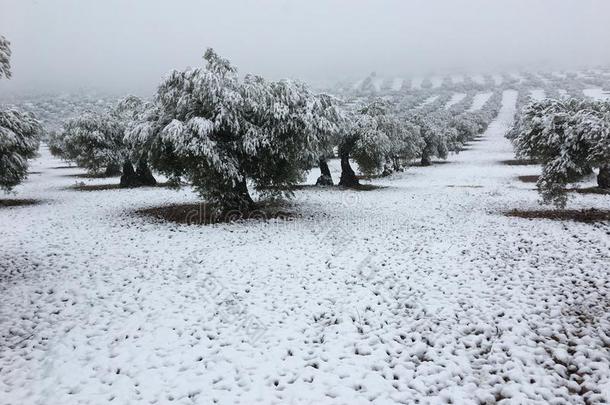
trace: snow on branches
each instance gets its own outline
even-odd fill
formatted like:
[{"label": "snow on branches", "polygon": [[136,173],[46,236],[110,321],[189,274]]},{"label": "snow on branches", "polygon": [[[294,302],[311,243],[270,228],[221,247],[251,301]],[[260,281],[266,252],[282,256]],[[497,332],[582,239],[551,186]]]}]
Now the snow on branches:
[{"label": "snow on branches", "polygon": [[[388,174],[401,168],[417,155],[422,145],[419,129],[391,113],[389,103],[380,99],[376,99],[363,107],[352,117],[353,121],[351,126],[339,145],[339,153],[342,160],[342,166],[350,163],[347,159],[351,156],[356,162],[363,173],[368,174],[374,174],[383,170],[384,174]],[[348,171],[347,173],[343,173],[340,184],[348,186],[356,184]]]},{"label": "snow on branches", "polygon": [[[10,191],[27,177],[27,171],[28,167],[27,160],[35,156],[39,146],[40,138],[42,134],[42,127],[32,114],[24,113],[12,109],[8,110],[0,110],[0,188],[6,192]],[[11,74],[10,67],[10,44],[4,37],[0,36],[0,77],[10,78]]]},{"label": "snow on branches", "polygon": [[[49,141],[49,148],[54,155],[69,161],[74,161],[77,165],[86,169],[92,173],[99,173],[105,170],[108,175],[120,173],[121,166],[132,158],[132,151],[124,141],[125,131],[146,110],[147,106],[142,100],[134,96],[130,96],[120,101],[114,108],[100,113],[88,112],[66,122],[61,133],[51,135]],[[139,157],[135,157],[136,162]]]},{"label": "snow on branches", "polygon": [[183,177],[192,182],[193,186],[206,200],[222,209],[251,209],[254,204],[247,187],[250,182],[261,194],[276,195],[288,195],[290,187],[301,179],[305,170],[310,168],[327,147],[328,139],[339,130],[341,118],[329,96],[313,94],[303,83],[291,81],[268,82],[259,76],[249,75],[240,81],[235,68],[209,48],[204,56],[206,67],[171,72],[159,86],[155,106],[144,120],[130,131],[129,140],[147,152],[152,164],[160,171],[174,179]]},{"label": "snow on branches", "polygon": [[30,113],[22,113],[15,110],[0,110],[0,188],[7,192],[23,181],[27,176],[27,172],[28,168],[27,159],[35,157],[39,144],[42,129],[38,121]]},{"label": "snow on branches", "polygon": [[539,160],[543,166],[542,174],[538,181],[537,186],[545,203],[552,203],[558,206],[565,206],[567,199],[565,192],[565,185],[578,180],[595,168],[599,168],[598,185],[604,188],[610,188],[610,102],[583,99],[555,100],[548,99],[532,103],[525,107],[511,132],[514,137],[513,141],[518,157]]}]

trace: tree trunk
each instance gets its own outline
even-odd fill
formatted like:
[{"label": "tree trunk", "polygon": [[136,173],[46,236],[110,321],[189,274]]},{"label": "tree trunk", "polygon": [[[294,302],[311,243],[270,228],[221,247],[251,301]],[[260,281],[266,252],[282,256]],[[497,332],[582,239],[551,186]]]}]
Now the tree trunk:
[{"label": "tree trunk", "polygon": [[599,172],[597,178],[598,187],[601,188],[606,189],[610,189],[610,165],[603,165],[599,167]]},{"label": "tree trunk", "polygon": [[231,211],[238,211],[242,213],[246,213],[255,209],[256,205],[250,195],[247,186],[246,180],[244,179],[236,184],[233,188],[232,196],[223,204],[223,209],[225,213]]},{"label": "tree trunk", "polygon": [[404,171],[404,170],[403,166],[402,166],[399,158],[393,158],[392,163],[394,172],[399,172]]},{"label": "tree trunk", "polygon": [[425,154],[421,156],[421,165],[424,166],[430,166],[431,164],[431,160],[429,155]]},{"label": "tree trunk", "polygon": [[137,178],[141,186],[156,186],[157,182],[152,173],[147,163],[146,159],[140,159],[137,168],[136,172]]},{"label": "tree trunk", "polygon": [[120,180],[120,187],[125,188],[131,188],[139,186],[139,180],[131,162],[128,160],[126,160],[123,165],[123,173]]},{"label": "tree trunk", "polygon": [[339,184],[340,186],[349,187],[354,187],[359,186],[359,182],[349,162],[349,154],[345,153],[342,153],[340,159],[341,157],[341,170],[342,168],[341,176]]},{"label": "tree trunk", "polygon": [[121,175],[121,168],[119,164],[109,164],[106,168],[104,174],[104,176],[109,177],[113,177]]},{"label": "tree trunk", "polygon": [[316,185],[323,186],[332,186],[334,185],[329,167],[325,158],[321,157],[319,160],[319,166],[321,174],[320,176],[317,180]]},{"label": "tree trunk", "polygon": [[394,173],[399,171],[400,167],[400,166],[397,159],[393,159],[388,157],[385,161],[381,175],[385,177],[392,175]]}]

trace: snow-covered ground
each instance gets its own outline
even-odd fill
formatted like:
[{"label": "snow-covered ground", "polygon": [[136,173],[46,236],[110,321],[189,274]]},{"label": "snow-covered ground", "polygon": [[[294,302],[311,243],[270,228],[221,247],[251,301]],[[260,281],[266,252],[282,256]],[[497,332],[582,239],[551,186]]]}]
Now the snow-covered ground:
[{"label": "snow-covered ground", "polygon": [[429,97],[425,100],[418,106],[415,108],[420,108],[427,105],[431,104],[436,101],[439,97],[439,95],[434,95]]},{"label": "snow-covered ground", "polygon": [[463,100],[466,96],[466,94],[464,93],[454,93],[449,101],[446,103],[445,108],[445,109],[449,109],[452,106],[458,103]]},{"label": "snow-covered ground", "polygon": [[473,102],[468,111],[476,111],[480,110],[493,94],[492,92],[486,92],[484,93],[477,93],[474,97]]},{"label": "snow-covered ground", "polygon": [[[610,225],[509,218],[501,213],[511,208],[538,208],[536,191],[515,176],[538,173],[537,166],[507,166],[499,162],[513,157],[511,146],[503,137],[515,113],[516,91],[505,91],[500,115],[490,126],[483,139],[445,163],[426,168],[416,167],[374,183],[385,187],[368,192],[310,188],[297,192],[291,208],[298,216],[292,220],[199,226],[169,224],[134,215],[135,208],[198,200],[190,190],[145,189],[84,192],[64,189],[80,179],[71,176],[81,170],[64,168],[45,151],[33,164],[31,178],[17,189],[20,198],[43,198],[41,205],[0,209],[2,251],[0,255],[0,404],[168,404],[325,404],[500,403],[599,403],[610,400]],[[608,196],[575,195],[569,206],[610,208]],[[99,184],[115,180],[90,180]]]},{"label": "snow-covered ground", "polygon": [[592,88],[588,89],[584,89],[583,92],[587,97],[590,97],[597,100],[609,100],[610,98],[610,92],[604,91],[603,89],[599,88]]},{"label": "snow-covered ground", "polygon": [[542,89],[534,89],[530,90],[530,96],[532,100],[536,101],[540,101],[544,99],[545,97],[545,91]]}]

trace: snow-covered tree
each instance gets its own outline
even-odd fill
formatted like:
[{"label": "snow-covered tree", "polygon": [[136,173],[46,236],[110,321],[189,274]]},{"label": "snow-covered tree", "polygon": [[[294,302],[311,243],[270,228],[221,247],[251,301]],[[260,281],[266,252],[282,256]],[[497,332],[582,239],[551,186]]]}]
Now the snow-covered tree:
[{"label": "snow-covered tree", "polygon": [[481,116],[475,112],[466,112],[453,117],[450,124],[457,131],[456,142],[458,147],[461,148],[466,142],[470,141],[485,130],[485,127],[480,119]]},{"label": "snow-covered tree", "polygon": [[333,130],[328,132],[322,147],[322,154],[319,158],[318,162],[318,166],[320,170],[320,175],[316,181],[316,185],[325,186],[330,186],[334,185],[327,159],[334,156],[335,147],[339,144],[342,137],[348,124],[348,118],[341,106],[341,102],[337,99],[325,94],[318,96],[325,106],[324,110],[329,121],[334,123]]},{"label": "snow-covered tree", "polygon": [[423,144],[418,155],[422,165],[426,166],[431,164],[431,160],[434,156],[445,160],[457,137],[457,130],[449,126],[446,120],[442,119],[440,114],[416,112],[408,118],[411,123],[419,127]]},{"label": "snow-covered tree", "polygon": [[263,195],[290,195],[289,187],[301,180],[305,170],[311,168],[322,154],[329,134],[336,130],[333,107],[328,98],[317,96],[301,83],[290,81],[268,82],[257,76],[247,75],[243,81],[239,80],[236,69],[226,60],[217,55],[211,48],[204,55],[206,67],[171,72],[158,88],[155,105],[146,118],[130,132],[129,140],[147,153],[155,168],[174,179],[183,178],[191,182],[196,191],[209,202],[224,210],[230,209],[249,210],[255,206],[249,191],[250,183]]},{"label": "snow-covered tree", "polygon": [[465,111],[453,116],[450,125],[457,130],[457,146],[460,147],[465,143],[471,140],[485,131],[492,120],[496,118],[501,107],[502,92],[494,92],[481,108],[477,111]]},{"label": "snow-covered tree", "polygon": [[578,180],[595,168],[599,168],[598,183],[599,188],[610,188],[610,103],[583,99],[552,100],[548,99],[532,103],[525,107],[513,130],[515,136],[513,141],[518,156],[537,160],[542,163],[543,169],[537,185],[545,203],[553,203],[558,206],[564,206],[566,202],[565,185]]},{"label": "snow-covered tree", "polygon": [[39,146],[39,142],[42,132],[42,128],[39,123],[32,114],[24,113],[14,110],[0,110],[0,190],[9,191],[24,180],[27,176],[28,166],[27,160],[35,157]]},{"label": "snow-covered tree", "polygon": [[370,174],[382,172],[387,174],[399,169],[417,155],[421,146],[421,138],[418,128],[398,118],[391,113],[389,104],[381,99],[377,99],[362,108],[353,116],[352,120],[339,144],[339,153],[342,171],[340,185],[348,187],[352,187],[360,184],[350,164],[349,159],[354,159],[363,173]]},{"label": "snow-covered tree", "polygon": [[3,76],[6,78],[11,78],[11,72],[10,59],[11,55],[10,42],[4,37],[0,35],[0,80]]},{"label": "snow-covered tree", "polygon": [[[8,192],[24,180],[27,176],[28,165],[27,160],[34,157],[38,149],[43,128],[31,113],[22,113],[13,109],[8,110],[0,110],[0,189]],[[4,37],[0,36],[0,78],[5,77],[10,78],[11,74],[10,67],[10,50],[9,43]]]},{"label": "snow-covered tree", "polygon": [[[100,113],[88,112],[65,123],[62,134],[53,134],[50,138],[50,151],[66,160],[74,161],[77,165],[86,169],[92,173],[99,173],[105,170],[105,175],[116,175],[122,172],[121,185],[125,187],[133,187],[143,185],[152,185],[157,184],[149,169],[145,158],[137,154],[124,140],[126,132],[148,108],[147,104],[135,96],[130,96],[121,100],[114,108]],[[133,167],[133,162],[137,162],[137,171]]]}]

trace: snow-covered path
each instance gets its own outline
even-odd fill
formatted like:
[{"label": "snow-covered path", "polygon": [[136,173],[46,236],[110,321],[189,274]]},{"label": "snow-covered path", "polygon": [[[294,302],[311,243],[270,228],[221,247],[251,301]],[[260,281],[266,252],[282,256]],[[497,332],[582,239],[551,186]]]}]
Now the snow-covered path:
[{"label": "snow-covered path", "polygon": [[[30,180],[18,189],[19,197],[45,199],[41,205],[0,209],[2,251],[0,257],[0,404],[144,403],[298,404],[489,403],[510,399],[511,403],[597,403],[610,400],[610,273],[610,225],[509,218],[501,214],[507,209],[536,207],[537,196],[531,185],[517,182],[516,175],[537,174],[537,166],[504,166],[500,161],[513,158],[511,147],[503,136],[513,117],[516,92],[504,93],[503,108],[482,139],[445,164],[413,169],[375,183],[386,187],[369,192],[309,189],[298,192],[291,208],[300,215],[293,220],[207,226],[174,225],[134,216],[133,209],[167,203],[197,201],[192,192],[154,189],[83,192],[63,189],[74,183],[78,169],[53,169],[60,164],[45,153],[35,162]],[[610,207],[607,196],[576,195],[570,204],[575,207]]]}]

